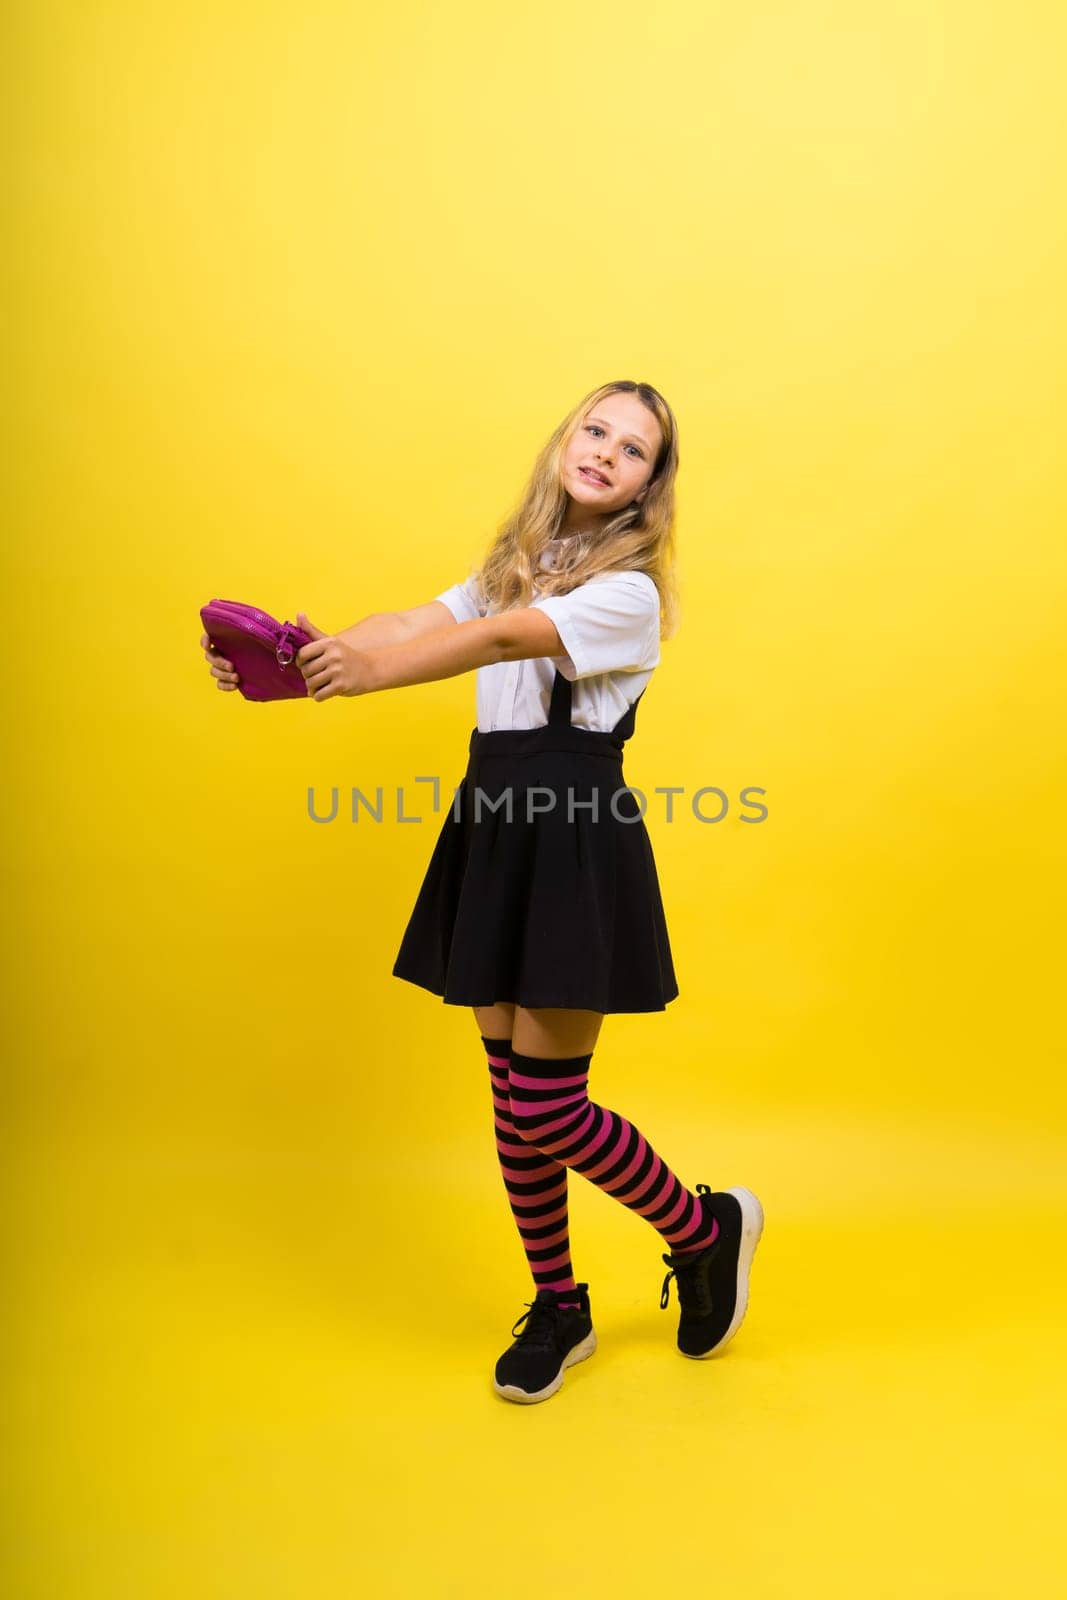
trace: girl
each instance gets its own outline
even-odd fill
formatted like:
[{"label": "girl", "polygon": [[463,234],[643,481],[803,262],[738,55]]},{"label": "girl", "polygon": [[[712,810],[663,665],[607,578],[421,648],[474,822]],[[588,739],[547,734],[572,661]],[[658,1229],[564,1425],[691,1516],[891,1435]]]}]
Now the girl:
[{"label": "girl", "polygon": [[[568,1169],[574,1170],[649,1222],[668,1247],[661,1308],[674,1276],[680,1305],[677,1349],[698,1359],[720,1351],[739,1327],[747,1307],[749,1271],[764,1221],[759,1200],[746,1188],[688,1190],[631,1121],[587,1096],[591,1059],[605,1013],[661,1011],[679,994],[651,844],[636,798],[622,777],[623,746],[634,730],[636,710],[677,617],[673,567],[674,482],[679,462],[675,418],[665,399],[648,384],[617,380],[594,389],[559,424],[540,453],[517,511],[503,524],[479,571],[409,612],[373,616],[332,637],[297,615],[312,639],[295,657],[315,700],[362,694],[476,671],[477,725],[470,737],[466,772],[441,829],[392,969],[394,975],[473,1012],[488,1063],[502,1179],[535,1286],[535,1299],[511,1330],[526,1326],[495,1364],[494,1390],[509,1400],[538,1403],[560,1389],[564,1370],[596,1350],[587,1282],[574,1280],[569,1244]],[[220,688],[235,688],[236,674],[202,639]]]}]

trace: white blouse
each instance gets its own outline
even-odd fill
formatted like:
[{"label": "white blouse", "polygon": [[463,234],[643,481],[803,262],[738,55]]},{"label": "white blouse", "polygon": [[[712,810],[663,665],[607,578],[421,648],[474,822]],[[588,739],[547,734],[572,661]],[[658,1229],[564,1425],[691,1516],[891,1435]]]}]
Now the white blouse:
[{"label": "white blouse", "polygon": [[[660,608],[657,587],[647,573],[635,570],[597,575],[568,594],[532,599],[530,608],[542,610],[553,620],[565,649],[564,655],[489,664],[476,669],[477,728],[482,732],[546,726],[556,667],[573,684],[571,725],[595,731],[611,731],[645,688],[660,657]],[[490,614],[476,577],[470,577],[433,598],[445,604],[460,623]],[[542,569],[553,570],[569,537],[551,540],[541,559]]]}]

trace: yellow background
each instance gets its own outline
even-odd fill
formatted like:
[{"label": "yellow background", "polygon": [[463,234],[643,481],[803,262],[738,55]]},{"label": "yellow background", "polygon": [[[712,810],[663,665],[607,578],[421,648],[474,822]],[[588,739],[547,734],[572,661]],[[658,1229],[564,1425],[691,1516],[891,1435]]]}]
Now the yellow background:
[{"label": "yellow background", "polygon": [[[34,2],[9,8],[9,725],[5,1592],[22,1600],[709,1593],[974,1599],[1062,1595],[1067,1581],[1053,1523],[1064,1419],[1063,687],[1064,12],[1052,3],[544,5]],[[720,785],[732,801],[720,825],[648,812],[682,994],[662,1015],[609,1017],[593,1059],[590,1093],[635,1121],[687,1183],[752,1186],[767,1212],[747,1322],[723,1359],[697,1365],[674,1352],[676,1308],[660,1313],[661,1240],[643,1220],[571,1175],[574,1264],[590,1285],[600,1348],[546,1405],[511,1406],[491,1393],[490,1372],[532,1290],[495,1161],[487,1069],[472,1016],[391,977],[391,964],[441,821],[311,824],[306,789],[404,787],[410,812],[429,810],[417,774],[458,783],[475,714],[472,676],[352,700],[254,705],[216,690],[198,646],[200,604],[220,594],[334,631],[373,611],[417,605],[468,574],[561,414],[592,386],[622,376],[652,381],[676,408],[683,619],[642,704],[626,774],[635,787]],[[745,786],[765,789],[766,823],[740,821]]]}]

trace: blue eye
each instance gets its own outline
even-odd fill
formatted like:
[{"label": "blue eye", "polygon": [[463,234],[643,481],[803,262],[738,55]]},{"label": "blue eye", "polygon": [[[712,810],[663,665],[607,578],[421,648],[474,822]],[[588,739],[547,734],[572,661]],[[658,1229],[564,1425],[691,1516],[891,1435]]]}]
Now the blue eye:
[{"label": "blue eye", "polygon": [[[643,459],[643,452],[636,446],[630,445],[626,448],[634,450],[638,457]],[[602,432],[598,425],[586,425],[586,431]]]}]

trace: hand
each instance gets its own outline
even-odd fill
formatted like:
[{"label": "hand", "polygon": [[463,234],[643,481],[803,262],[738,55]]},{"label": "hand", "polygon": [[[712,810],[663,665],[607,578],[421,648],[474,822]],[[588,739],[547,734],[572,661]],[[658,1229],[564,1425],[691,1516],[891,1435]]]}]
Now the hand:
[{"label": "hand", "polygon": [[311,641],[296,653],[295,660],[307,684],[309,692],[317,702],[338,695],[352,696],[370,692],[368,653],[356,650],[336,637],[328,635],[311,623],[305,613],[297,613],[297,624],[311,636]]},{"label": "hand", "polygon": [[240,680],[230,661],[218,655],[206,632],[201,637],[200,644],[211,667],[212,675],[217,679],[217,689],[225,691],[235,691]]}]

